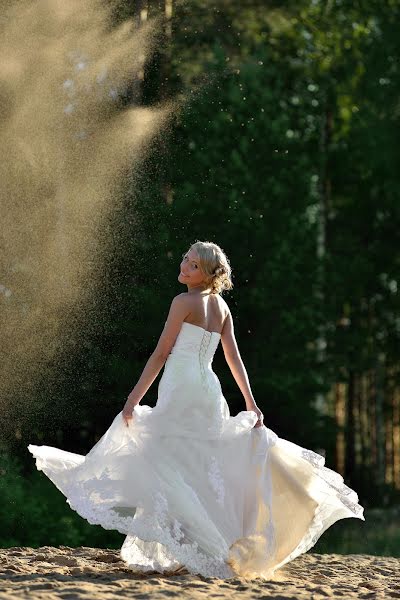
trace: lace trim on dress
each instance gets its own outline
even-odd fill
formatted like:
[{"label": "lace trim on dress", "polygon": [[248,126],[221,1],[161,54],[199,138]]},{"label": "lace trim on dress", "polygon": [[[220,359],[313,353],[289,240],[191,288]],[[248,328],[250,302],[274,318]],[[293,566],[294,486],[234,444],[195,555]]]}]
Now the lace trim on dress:
[{"label": "lace trim on dress", "polygon": [[363,514],[363,507],[358,502],[358,495],[354,490],[346,485],[342,476],[337,472],[325,466],[325,458],[321,455],[308,449],[303,448],[301,454],[304,459],[311,463],[314,468],[316,468],[316,475],[320,477],[333,488],[337,491],[337,496],[346,507],[358,517]]},{"label": "lace trim on dress", "polygon": [[122,559],[129,567],[131,571],[140,573],[152,571],[159,573],[166,573],[171,574],[176,573],[185,567],[168,554],[166,547],[156,542],[146,542],[135,536],[127,535],[120,550],[120,555]]},{"label": "lace trim on dress", "polygon": [[184,565],[193,574],[222,578],[228,578],[235,575],[226,562],[222,551],[219,555],[210,556],[199,549],[197,542],[184,542],[185,536],[182,530],[183,526],[177,519],[169,517],[169,512],[167,498],[159,490],[152,494],[153,502],[153,509],[145,513],[143,509],[139,516],[124,516],[117,513],[119,507],[114,507],[106,503],[96,504],[86,499],[87,492],[83,490],[77,493],[77,481],[68,495],[67,504],[92,524],[97,524],[106,529],[115,529],[121,533],[137,537],[145,541],[156,541],[164,545],[172,556],[180,563]]}]

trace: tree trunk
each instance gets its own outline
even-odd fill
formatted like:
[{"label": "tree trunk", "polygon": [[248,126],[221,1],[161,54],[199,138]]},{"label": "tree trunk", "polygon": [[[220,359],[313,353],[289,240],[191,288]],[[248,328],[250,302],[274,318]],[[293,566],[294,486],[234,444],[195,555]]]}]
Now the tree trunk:
[{"label": "tree trunk", "polygon": [[376,375],[375,396],[375,401],[376,409],[375,413],[376,425],[376,446],[377,450],[376,477],[378,488],[383,488],[385,480],[385,443],[384,420],[384,357],[381,353],[377,358],[375,371]]},{"label": "tree trunk", "polygon": [[349,480],[353,480],[355,469],[355,428],[354,411],[356,388],[356,377],[354,372],[350,369],[349,374],[349,379],[346,410],[346,433],[345,456],[345,474]]},{"label": "tree trunk", "polygon": [[[326,220],[328,208],[331,202],[331,184],[328,166],[328,155],[333,127],[332,112],[326,109],[322,118],[320,137],[320,146],[319,150],[320,160],[319,173],[318,202],[319,208],[318,213],[317,228],[316,251],[318,263],[317,274],[318,279],[317,294],[317,300],[323,307],[325,300],[325,264],[324,264],[326,252]],[[319,333],[316,341],[317,353],[317,359],[321,367],[321,372],[324,372],[324,365],[326,358],[326,341],[325,322],[319,326]],[[315,400],[315,406],[320,414],[327,414],[328,410],[327,404],[327,400],[322,393],[318,393]]]},{"label": "tree trunk", "polygon": [[335,416],[337,429],[336,440],[335,470],[342,474],[344,473],[345,461],[344,462],[345,450],[345,439],[344,435],[345,417],[346,395],[346,383],[335,383]]}]

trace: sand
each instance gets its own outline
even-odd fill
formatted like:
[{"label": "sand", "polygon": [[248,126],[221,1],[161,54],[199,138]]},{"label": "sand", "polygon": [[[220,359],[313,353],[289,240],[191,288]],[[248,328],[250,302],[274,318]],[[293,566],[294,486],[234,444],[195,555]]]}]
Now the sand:
[{"label": "sand", "polygon": [[278,571],[274,580],[231,578],[227,580],[190,575],[185,569],[178,574],[164,575],[153,573],[138,575],[129,570],[120,559],[118,550],[84,547],[72,548],[64,546],[56,547],[45,546],[40,548],[14,547],[0,550],[1,559],[0,600],[29,598],[50,600],[61,598],[68,600],[94,599],[99,600],[120,599],[162,599],[175,597],[196,599],[209,598],[224,598],[292,600],[317,600],[331,598],[351,599],[400,598],[400,558],[356,554],[350,555],[305,553]]}]

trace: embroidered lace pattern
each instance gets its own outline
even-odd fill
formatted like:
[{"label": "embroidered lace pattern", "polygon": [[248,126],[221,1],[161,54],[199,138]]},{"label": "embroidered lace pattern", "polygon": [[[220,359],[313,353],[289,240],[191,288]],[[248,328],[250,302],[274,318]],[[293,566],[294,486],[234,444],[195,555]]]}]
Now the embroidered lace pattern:
[{"label": "embroidered lace pattern", "polygon": [[215,491],[218,503],[222,506],[224,505],[225,492],[222,474],[217,460],[215,456],[213,456],[210,461],[208,476],[212,486],[213,490]]},{"label": "embroidered lace pattern", "polygon": [[209,556],[200,550],[197,542],[185,542],[185,535],[182,530],[184,526],[175,518],[171,518],[167,500],[163,493],[159,490],[152,494],[153,502],[153,509],[137,517],[125,516],[118,514],[118,509],[111,506],[106,503],[96,504],[88,500],[84,490],[78,491],[75,483],[69,494],[68,505],[92,524],[97,524],[106,529],[114,529],[124,534],[136,536],[145,541],[156,541],[164,545],[168,551],[179,563],[183,564],[193,574],[223,578],[233,577],[233,570],[226,564],[223,551],[218,555]]}]

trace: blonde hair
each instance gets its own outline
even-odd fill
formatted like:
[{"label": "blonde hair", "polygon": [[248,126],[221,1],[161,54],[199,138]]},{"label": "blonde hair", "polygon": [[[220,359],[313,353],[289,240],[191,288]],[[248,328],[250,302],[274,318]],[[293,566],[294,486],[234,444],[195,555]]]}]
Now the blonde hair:
[{"label": "blonde hair", "polygon": [[[226,290],[233,289],[233,284],[231,278],[232,271],[227,256],[221,247],[212,242],[196,240],[190,247],[188,251],[193,250],[198,254],[200,268],[204,275],[208,286],[211,286],[211,293],[217,294],[221,294]],[[187,253],[185,252],[183,256]]]}]

